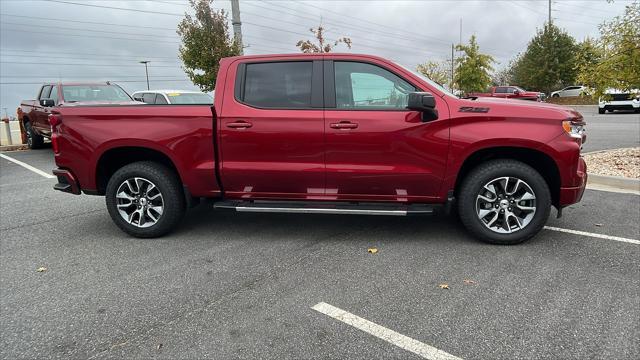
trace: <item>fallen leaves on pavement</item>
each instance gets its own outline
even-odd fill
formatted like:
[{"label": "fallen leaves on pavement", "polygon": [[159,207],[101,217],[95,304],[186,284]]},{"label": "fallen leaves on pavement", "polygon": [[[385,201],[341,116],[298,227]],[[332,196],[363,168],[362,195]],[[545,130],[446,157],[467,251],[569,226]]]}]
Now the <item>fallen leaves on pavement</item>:
[{"label": "fallen leaves on pavement", "polygon": [[40,272],[46,272],[48,269],[45,267],[40,267],[35,271]]},{"label": "fallen leaves on pavement", "polygon": [[378,250],[377,248],[368,248],[368,253],[375,254],[379,251]]},{"label": "fallen leaves on pavement", "polygon": [[449,285],[445,283],[441,284],[439,286],[440,289],[447,289],[447,290],[449,289]]},{"label": "fallen leaves on pavement", "polygon": [[476,282],[470,279],[464,279],[463,282],[464,284],[471,285],[476,283]]}]

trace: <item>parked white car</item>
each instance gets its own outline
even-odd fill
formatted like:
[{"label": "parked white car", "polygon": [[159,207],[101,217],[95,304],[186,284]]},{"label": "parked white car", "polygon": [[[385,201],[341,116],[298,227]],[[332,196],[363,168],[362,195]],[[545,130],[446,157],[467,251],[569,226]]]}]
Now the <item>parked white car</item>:
[{"label": "parked white car", "polygon": [[551,93],[551,97],[572,97],[584,95],[584,94],[588,94],[588,88],[584,86],[569,86],[565,88]]},{"label": "parked white car", "polygon": [[608,89],[605,93],[605,95],[599,99],[599,108],[598,110],[599,114],[603,114],[608,111],[613,112],[616,110],[633,110],[637,113],[640,113],[640,89],[633,89],[629,91],[624,91],[613,89]]},{"label": "parked white car", "polygon": [[213,96],[199,91],[177,90],[148,90],[146,91],[140,91],[133,93],[132,97],[136,100],[149,104],[213,104]]}]

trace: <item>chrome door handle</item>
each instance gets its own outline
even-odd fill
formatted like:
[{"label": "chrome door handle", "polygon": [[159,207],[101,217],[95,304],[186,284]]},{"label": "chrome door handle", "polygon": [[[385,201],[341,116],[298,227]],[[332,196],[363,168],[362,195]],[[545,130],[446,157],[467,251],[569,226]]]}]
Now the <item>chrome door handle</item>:
[{"label": "chrome door handle", "polygon": [[226,126],[230,128],[239,129],[243,129],[252,127],[252,124],[248,122],[242,121],[239,121],[235,122],[227,123]]},{"label": "chrome door handle", "polygon": [[330,126],[331,128],[336,129],[355,129],[359,126],[357,125],[359,124],[346,121],[340,121],[342,122],[335,123],[331,123]]}]

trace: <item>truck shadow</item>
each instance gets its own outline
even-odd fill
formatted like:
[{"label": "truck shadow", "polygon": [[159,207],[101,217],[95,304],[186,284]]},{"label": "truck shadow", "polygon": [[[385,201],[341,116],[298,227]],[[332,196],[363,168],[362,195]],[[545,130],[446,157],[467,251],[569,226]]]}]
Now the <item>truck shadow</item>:
[{"label": "truck shadow", "polygon": [[478,241],[467,234],[455,216],[410,216],[406,217],[386,216],[294,214],[264,213],[238,213],[234,211],[213,209],[210,204],[202,204],[188,211],[183,223],[172,235],[186,240],[205,237],[211,239],[215,238],[236,239],[240,240],[259,237],[261,241],[304,240],[311,238],[333,240],[339,239],[350,240],[388,241],[441,240],[460,242],[474,242]]}]

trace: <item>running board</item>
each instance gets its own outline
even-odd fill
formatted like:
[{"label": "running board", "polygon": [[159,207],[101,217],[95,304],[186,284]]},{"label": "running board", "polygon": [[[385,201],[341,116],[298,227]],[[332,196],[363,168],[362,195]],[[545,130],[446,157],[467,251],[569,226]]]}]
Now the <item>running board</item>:
[{"label": "running board", "polygon": [[358,203],[336,202],[313,202],[301,201],[297,202],[269,201],[244,201],[227,200],[214,203],[214,208],[219,209],[234,209],[238,212],[259,212],[282,213],[332,214],[375,215],[397,216],[418,215],[427,215],[434,214],[443,206],[436,204],[399,204],[377,203]]}]

